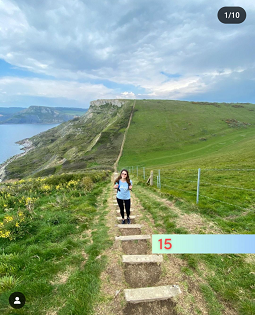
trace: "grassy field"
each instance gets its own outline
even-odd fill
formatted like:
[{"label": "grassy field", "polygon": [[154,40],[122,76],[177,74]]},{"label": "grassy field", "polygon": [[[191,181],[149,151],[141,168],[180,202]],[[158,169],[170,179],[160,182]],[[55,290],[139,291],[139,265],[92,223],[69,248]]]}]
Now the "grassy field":
[{"label": "grassy field", "polygon": [[[201,170],[198,211],[207,216],[211,217],[224,227],[226,233],[255,233],[255,219],[254,214],[255,192],[254,182],[255,164],[254,156],[255,148],[255,106],[251,104],[217,104],[205,105],[188,102],[166,101],[137,101],[136,111],[128,133],[123,156],[120,161],[120,167],[127,167],[132,165],[136,176],[137,165],[140,178],[144,177],[142,166],[146,169],[147,180],[150,170],[154,170],[154,182],[160,169],[161,183],[161,191],[183,199],[192,203],[196,203],[198,167]],[[161,143],[159,152],[157,143]],[[137,154],[139,148],[141,153]]]},{"label": "grassy field", "polygon": [[[187,261],[188,267],[183,268],[183,272],[191,279],[191,283],[199,277],[203,279],[199,286],[206,302],[206,307],[210,315],[225,315],[225,308],[232,309],[232,314],[251,315],[255,315],[255,296],[254,289],[255,281],[254,277],[255,255],[248,255],[242,254],[238,255],[230,254],[184,254],[176,256]],[[148,187],[142,183],[137,183],[135,193],[142,205],[152,216],[155,223],[155,228],[164,230],[166,234],[189,234],[189,231],[185,228],[185,224],[181,219],[177,221],[178,215],[174,212],[161,201],[156,200],[155,196],[167,198],[182,210],[182,214],[187,214],[199,213],[199,208],[186,201],[181,200],[175,197],[160,193],[156,188]],[[205,216],[208,226],[211,222],[221,228],[224,233],[228,232],[228,228],[224,229],[225,226],[218,220],[214,220],[214,218]],[[154,234],[160,234],[158,231]],[[205,233],[201,230],[200,233]],[[182,222],[178,224],[175,222]]]},{"label": "grassy field", "polygon": [[137,100],[134,115],[127,137],[122,157],[120,163],[120,167],[128,165],[137,165],[146,166],[172,164],[170,163],[193,159],[200,156],[205,157],[217,152],[221,154],[226,153],[233,147],[233,150],[238,143],[244,140],[252,139],[255,133],[255,106],[251,104],[235,105],[237,104],[216,104],[212,103],[208,104],[177,101],[152,101],[154,100],[141,101]]},{"label": "grassy field", "polygon": [[[185,228],[177,226],[175,216],[155,201],[148,191],[152,189],[170,200],[186,214],[199,214],[209,222],[213,222],[224,234],[255,234],[255,188],[254,184],[255,162],[254,158],[255,146],[255,104],[202,103],[175,101],[137,100],[135,110],[131,125],[127,135],[122,157],[119,164],[119,169],[125,167],[129,169],[132,177],[136,177],[138,168],[138,179],[141,185],[141,189],[137,188],[136,193],[146,209],[151,212],[157,226],[161,226],[170,234],[174,233],[181,234],[188,233]],[[207,266],[210,275],[206,285],[201,285],[201,291],[209,304],[210,315],[224,314],[222,304],[228,304],[241,315],[255,315],[254,273],[255,261],[253,254],[248,262],[245,255],[217,255],[182,255],[188,261],[191,268],[190,272],[199,272],[199,264],[203,263]],[[154,188],[143,186],[152,169],[154,173]],[[198,167],[201,169],[199,203],[196,205]],[[161,189],[156,188],[158,171],[160,169]],[[143,179],[143,167],[146,174]]]},{"label": "grassy field", "polygon": [[[11,183],[1,184],[0,207],[0,248],[0,313],[4,315],[11,314],[52,314],[56,311],[60,314],[91,314],[93,302],[97,299],[100,286],[99,278],[106,262],[106,257],[100,255],[101,251],[112,244],[107,235],[107,229],[103,220],[106,201],[105,197],[106,191],[102,189],[109,181],[109,173],[105,172],[98,173],[55,176],[45,178],[29,179]],[[22,309],[14,310],[9,306],[8,297],[13,292],[22,292],[26,298],[26,304]]]}]

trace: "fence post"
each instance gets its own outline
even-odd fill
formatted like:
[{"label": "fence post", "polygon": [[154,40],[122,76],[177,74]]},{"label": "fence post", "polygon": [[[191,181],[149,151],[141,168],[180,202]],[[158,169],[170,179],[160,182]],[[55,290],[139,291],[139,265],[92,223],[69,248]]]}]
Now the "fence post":
[{"label": "fence post", "polygon": [[157,189],[159,186],[159,177],[157,175]]},{"label": "fence post", "polygon": [[143,175],[145,181],[145,167],[143,167]]},{"label": "fence post", "polygon": [[196,202],[198,205],[199,199],[199,192],[200,178],[200,169],[201,171],[200,167],[198,170],[198,174],[197,189],[197,195]]},{"label": "fence post", "polygon": [[151,170],[150,175],[150,184],[152,187],[153,183],[153,170]]},{"label": "fence post", "polygon": [[158,170],[158,179],[159,177],[158,182],[159,184],[158,186],[161,190],[161,183],[160,174],[160,170]]}]

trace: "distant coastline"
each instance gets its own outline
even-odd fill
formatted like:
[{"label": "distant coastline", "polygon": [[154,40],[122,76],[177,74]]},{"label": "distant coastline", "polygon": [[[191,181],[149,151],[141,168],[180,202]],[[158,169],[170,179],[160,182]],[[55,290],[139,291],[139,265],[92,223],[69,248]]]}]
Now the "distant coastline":
[{"label": "distant coastline", "polygon": [[25,155],[31,150],[35,148],[33,145],[33,142],[28,138],[21,140],[14,142],[22,146],[24,146],[20,149],[25,151],[21,153],[13,156],[0,165],[0,182],[3,182],[6,176],[6,172],[5,171],[8,164]]}]

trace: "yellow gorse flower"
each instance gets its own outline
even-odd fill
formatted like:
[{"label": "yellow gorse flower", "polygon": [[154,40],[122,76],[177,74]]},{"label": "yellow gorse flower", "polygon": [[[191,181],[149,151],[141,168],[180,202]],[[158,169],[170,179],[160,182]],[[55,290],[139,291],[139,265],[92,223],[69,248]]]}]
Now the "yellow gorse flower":
[{"label": "yellow gorse flower", "polygon": [[9,222],[13,221],[13,217],[11,216],[6,216],[4,219],[4,221]]},{"label": "yellow gorse flower", "polygon": [[42,186],[42,189],[46,191],[52,190],[50,189],[52,188],[48,185],[46,184]]},{"label": "yellow gorse flower", "polygon": [[0,231],[0,238],[8,238],[10,235],[10,231],[8,231],[4,232]]}]

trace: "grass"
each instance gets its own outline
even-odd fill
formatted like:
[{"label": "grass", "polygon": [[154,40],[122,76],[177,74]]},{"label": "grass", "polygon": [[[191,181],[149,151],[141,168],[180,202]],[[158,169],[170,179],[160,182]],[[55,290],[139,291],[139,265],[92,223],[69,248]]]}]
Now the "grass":
[{"label": "grass", "polygon": [[[0,238],[1,251],[0,260],[0,306],[1,314],[45,314],[49,311],[58,311],[58,314],[92,314],[93,304],[97,300],[100,287],[100,275],[106,264],[106,256],[99,256],[103,250],[112,244],[107,235],[108,230],[103,221],[104,214],[106,210],[103,204],[104,193],[103,188],[109,179],[108,174],[102,173],[87,175],[78,174],[25,180],[1,185],[2,199],[6,206],[0,214],[1,230],[6,232],[7,228],[11,232],[9,236]],[[26,305],[20,310],[11,309],[8,302],[9,295],[14,291],[22,292],[26,298]],[[16,213],[23,213],[18,228],[15,229]]]},{"label": "grass", "polygon": [[254,209],[255,197],[254,180],[255,164],[254,160],[255,144],[255,126],[254,122],[255,112],[253,104],[200,103],[175,101],[144,100],[136,102],[136,110],[127,137],[122,157],[120,161],[120,168],[127,167],[135,173],[138,165],[139,178],[143,177],[143,167],[145,168],[147,180],[150,170],[154,170],[154,182],[160,168],[161,184],[161,192],[183,199],[194,205],[196,201],[198,167],[201,171],[199,197],[199,206],[193,209],[212,219],[224,229],[226,233],[255,234],[255,214]]},{"label": "grass", "polygon": [[120,167],[130,165],[139,165],[144,166],[163,165],[188,160],[202,156],[209,156],[213,153],[218,152],[222,155],[222,152],[228,153],[229,147],[233,147],[247,139],[252,139],[255,133],[254,122],[255,113],[253,104],[243,104],[236,108],[236,104],[217,104],[211,103],[207,104],[178,101],[137,100],[134,114],[127,137],[122,157],[120,161]]},{"label": "grass", "polygon": [[[225,305],[230,305],[231,308],[235,309],[242,315],[251,315],[255,314],[254,291],[254,262],[247,262],[247,255],[221,254],[208,254],[204,255],[196,254],[183,254],[177,256],[187,262],[188,267],[183,267],[182,272],[191,277],[195,273],[204,280],[207,284],[201,284],[200,288],[206,302],[208,311],[210,315],[224,314]],[[187,230],[182,226],[176,224],[177,215],[168,207],[162,202],[155,200],[155,196],[162,197],[162,194],[155,188],[151,187],[147,187],[142,183],[138,182],[135,186],[135,193],[142,205],[152,216],[155,222],[155,226],[166,232],[163,234],[186,234]],[[198,212],[199,207],[193,205],[187,201],[181,200],[175,197],[169,197],[171,201],[181,209],[182,213],[189,213]],[[214,218],[210,216],[205,216],[208,223],[215,222]],[[220,224],[224,234],[228,232],[228,225],[224,230],[224,225]],[[206,272],[200,269],[201,264],[205,264]],[[163,194],[164,198],[168,195]]]}]

